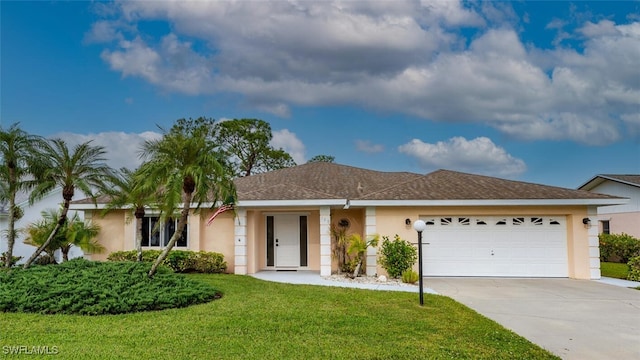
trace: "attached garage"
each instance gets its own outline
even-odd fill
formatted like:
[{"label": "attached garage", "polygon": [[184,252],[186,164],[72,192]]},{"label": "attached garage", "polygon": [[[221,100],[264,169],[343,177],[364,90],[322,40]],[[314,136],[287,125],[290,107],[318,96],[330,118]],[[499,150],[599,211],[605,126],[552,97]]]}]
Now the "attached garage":
[{"label": "attached garage", "polygon": [[508,277],[568,277],[567,223],[564,216],[551,217],[547,216],[523,215],[521,216],[441,216],[422,217],[428,227],[423,234],[423,273],[427,276],[485,276]]}]

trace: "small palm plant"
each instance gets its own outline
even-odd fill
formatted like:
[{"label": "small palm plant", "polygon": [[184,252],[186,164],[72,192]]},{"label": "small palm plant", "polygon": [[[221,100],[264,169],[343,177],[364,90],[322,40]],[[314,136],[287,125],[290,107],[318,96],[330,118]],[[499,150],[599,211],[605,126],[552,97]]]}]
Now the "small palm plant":
[{"label": "small palm plant", "polygon": [[364,263],[367,248],[372,247],[376,247],[378,243],[379,239],[378,235],[371,236],[366,242],[359,234],[353,234],[348,237],[349,245],[348,252],[355,255],[358,262],[354,271],[353,276],[354,278],[358,276],[363,263]]},{"label": "small palm plant", "polygon": [[[105,248],[95,240],[100,230],[99,226],[90,222],[85,223],[77,214],[72,215],[57,232],[50,242],[44,247],[43,251],[53,259],[55,251],[59,249],[62,252],[63,262],[68,260],[68,255],[72,247],[75,246],[86,252],[93,253],[101,253]],[[60,215],[58,211],[50,209],[41,213],[43,219],[29,225],[26,230],[28,235],[24,243],[39,247],[46,242],[54,228],[57,226]]]}]

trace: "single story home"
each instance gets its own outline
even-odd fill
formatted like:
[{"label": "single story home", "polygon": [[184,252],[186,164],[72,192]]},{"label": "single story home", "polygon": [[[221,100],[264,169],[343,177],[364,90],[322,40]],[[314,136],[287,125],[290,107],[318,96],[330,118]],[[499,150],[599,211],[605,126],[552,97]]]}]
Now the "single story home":
[{"label": "single story home", "polygon": [[620,197],[630,198],[629,203],[598,208],[598,214],[599,232],[607,234],[618,234],[625,233],[640,239],[640,175],[627,175],[601,174],[595,176],[577,189]]},{"label": "single story home", "polygon": [[[417,244],[417,234],[411,224],[418,219],[426,221],[427,229],[423,234],[423,271],[425,276],[567,277],[581,279],[596,279],[600,278],[598,231],[591,223],[597,221],[598,206],[623,204],[628,199],[585,191],[555,187],[445,170],[439,170],[425,175],[406,172],[383,172],[324,162],[316,162],[236,179],[238,199],[234,211],[223,212],[208,226],[207,221],[215,209],[205,209],[189,216],[188,228],[177,248],[220,252],[225,256],[231,273],[249,274],[267,270],[313,270],[326,277],[336,270],[336,262],[332,257],[332,227],[339,227],[366,237],[378,234],[392,238],[396,235]],[[98,240],[109,250],[104,254],[93,254],[92,259],[105,259],[109,252],[135,249],[135,224],[130,219],[129,211],[117,210],[102,216],[103,203],[97,208],[87,200],[73,203],[71,208],[85,211],[85,218],[94,220],[103,228]],[[150,209],[143,223],[145,249],[162,248],[175,227],[175,223],[164,224],[155,236],[150,231],[159,219]],[[378,261],[378,248],[368,248],[365,273],[373,275],[386,273]]]}]

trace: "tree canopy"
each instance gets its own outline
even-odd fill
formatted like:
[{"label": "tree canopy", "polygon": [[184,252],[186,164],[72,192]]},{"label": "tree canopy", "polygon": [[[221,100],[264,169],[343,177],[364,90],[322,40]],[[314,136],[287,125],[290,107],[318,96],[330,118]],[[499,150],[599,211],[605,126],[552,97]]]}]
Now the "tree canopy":
[{"label": "tree canopy", "polygon": [[335,159],[335,157],[334,156],[326,155],[320,154],[322,155],[317,155],[308,160],[308,163],[321,162],[334,163]]},{"label": "tree canopy", "polygon": [[215,126],[215,142],[220,146],[221,150],[230,163],[235,176],[249,176],[252,174],[260,173],[287,167],[295,166],[296,164],[292,157],[282,148],[277,149],[270,144],[273,137],[272,130],[268,122],[258,119],[234,119],[218,122]]}]

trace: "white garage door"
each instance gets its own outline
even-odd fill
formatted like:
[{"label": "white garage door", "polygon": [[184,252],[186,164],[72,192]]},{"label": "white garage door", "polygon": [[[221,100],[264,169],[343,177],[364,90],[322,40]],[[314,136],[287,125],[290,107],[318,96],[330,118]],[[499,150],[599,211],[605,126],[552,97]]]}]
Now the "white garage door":
[{"label": "white garage door", "polygon": [[427,224],[427,228],[423,233],[423,275],[428,276],[484,276],[529,277],[568,277],[567,234],[565,217],[518,216],[442,216],[440,217],[421,217]]}]

